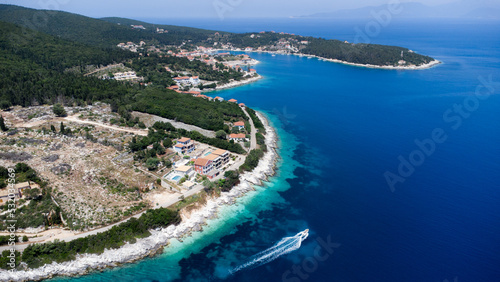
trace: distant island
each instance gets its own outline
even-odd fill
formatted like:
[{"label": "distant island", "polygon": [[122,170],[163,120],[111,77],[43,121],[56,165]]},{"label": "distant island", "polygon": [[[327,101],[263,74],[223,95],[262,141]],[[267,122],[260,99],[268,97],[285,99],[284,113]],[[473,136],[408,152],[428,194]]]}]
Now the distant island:
[{"label": "distant island", "polygon": [[349,9],[343,9],[335,11],[324,11],[308,15],[301,15],[296,18],[320,18],[343,19],[373,19],[373,13],[377,13],[381,11],[388,11],[388,7],[392,5],[398,9],[398,13],[392,13],[391,19],[403,20],[420,18],[423,19],[455,19],[459,18],[478,19],[500,19],[500,11],[497,6],[493,5],[493,2],[489,3],[485,2],[479,3],[458,0],[442,4],[429,6],[418,2],[401,2],[399,1],[389,2],[383,5],[373,6],[369,6],[361,8]]}]

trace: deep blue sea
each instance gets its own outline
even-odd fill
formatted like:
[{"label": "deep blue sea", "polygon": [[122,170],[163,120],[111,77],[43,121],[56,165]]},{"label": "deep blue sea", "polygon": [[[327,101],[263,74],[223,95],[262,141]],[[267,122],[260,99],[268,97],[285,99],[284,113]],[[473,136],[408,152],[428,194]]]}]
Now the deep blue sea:
[{"label": "deep blue sea", "polygon": [[[406,71],[368,69],[293,56],[250,53],[261,63],[254,68],[265,78],[252,84],[211,94],[235,99],[266,113],[280,134],[280,157],[278,175],[233,206],[221,208],[221,217],[208,222],[205,230],[182,242],[172,242],[162,255],[112,270],[71,279],[77,281],[337,281],[345,282],[404,281],[410,282],[435,281],[500,281],[500,21],[395,21],[368,36],[371,43],[399,45],[440,60],[444,63],[428,70]],[[265,20],[244,19],[224,21],[162,20],[157,22],[240,32],[271,30],[355,41],[356,30],[363,30],[369,21],[345,21],[298,19]],[[257,268],[242,270],[229,277],[227,270],[242,263],[249,257],[270,247],[284,237],[291,236],[308,227],[311,233],[299,249]]]}]

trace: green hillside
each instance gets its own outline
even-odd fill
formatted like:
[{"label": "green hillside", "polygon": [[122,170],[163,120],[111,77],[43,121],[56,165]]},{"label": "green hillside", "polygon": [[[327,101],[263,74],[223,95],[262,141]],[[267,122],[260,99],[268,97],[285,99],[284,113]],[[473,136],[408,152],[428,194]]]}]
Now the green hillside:
[{"label": "green hillside", "polygon": [[207,35],[210,36],[217,32],[222,35],[227,34],[232,34],[229,32],[218,31],[203,29],[171,25],[153,24],[137,20],[118,17],[105,17],[99,19],[107,22],[122,25],[128,27],[132,25],[140,25],[144,26],[148,30],[152,30],[156,32],[156,28],[167,30],[170,35],[175,34],[184,34],[187,36],[192,36],[201,35],[205,36],[202,40],[205,40]]},{"label": "green hillside", "polygon": [[[224,42],[231,42],[234,47],[242,48],[251,47],[255,49],[261,46],[272,46],[281,40],[291,42],[296,47],[301,46],[300,53],[308,55],[313,55],[325,58],[342,60],[348,62],[362,64],[383,65],[398,65],[399,60],[404,60],[407,65],[419,65],[428,63],[434,60],[433,58],[412,52],[407,48],[395,46],[359,43],[357,44],[348,43],[338,40],[329,40],[320,38],[306,37],[298,35],[293,35],[268,32],[255,35],[255,33],[233,34]],[[308,41],[307,45],[300,44],[301,41]],[[403,57],[400,55],[403,51]]]},{"label": "green hillside", "polygon": [[331,40],[312,38],[307,38],[310,42],[306,48],[302,50],[302,53],[319,56],[325,58],[336,59],[353,63],[379,65],[392,65],[396,66],[400,60],[404,60],[406,65],[419,65],[428,63],[434,60],[433,58],[412,52],[407,48],[383,45],[358,43],[358,44],[347,43],[337,40]]},{"label": "green hillside", "polygon": [[[140,42],[141,40],[166,45],[174,45],[179,46],[184,43],[186,48],[193,45],[213,46],[214,42],[229,43],[236,47],[243,48],[247,47],[276,46],[280,40],[290,40],[296,42],[295,47],[300,47],[300,53],[362,64],[383,65],[398,65],[399,60],[404,60],[406,65],[419,65],[427,63],[435,59],[430,57],[411,52],[408,48],[371,44],[357,44],[347,43],[337,40],[328,40],[301,36],[270,33],[259,34],[255,37],[253,33],[232,33],[219,31],[219,35],[215,36],[216,31],[169,25],[157,25],[130,19],[112,17],[97,19],[60,11],[42,11],[11,5],[0,5],[0,20],[9,22],[69,40],[95,46],[111,47],[121,42]],[[309,41],[308,46],[300,46],[299,42],[303,40]],[[145,29],[134,29],[130,25],[142,25]],[[157,27],[169,31],[164,33],[157,33]],[[400,52],[404,53],[402,58]],[[34,25],[33,22],[40,22]]]},{"label": "green hillside", "polygon": [[83,101],[101,100],[111,98],[115,93],[124,90],[121,84],[111,81],[103,81],[96,78],[84,77],[80,74],[67,72],[66,70],[73,67],[79,68],[88,65],[110,64],[115,62],[119,62],[135,57],[135,54],[115,48],[105,48],[93,47],[82,44],[61,39],[39,32],[27,30],[10,23],[0,22],[0,82],[0,107],[5,108],[11,105],[18,105],[27,106],[35,104],[53,103],[58,99],[64,100]]},{"label": "green hillside", "polygon": [[[174,45],[179,45],[184,41],[191,40],[195,42],[205,41],[209,34],[216,33],[213,31],[186,27],[168,26],[157,26],[168,30],[170,32],[161,34],[156,33],[156,26],[154,25],[132,20],[117,18],[96,19],[76,14],[60,11],[46,11],[33,9],[12,5],[6,5],[0,4],[0,21],[8,22],[73,41],[87,44],[107,47],[114,46],[121,42],[126,42],[130,41],[134,42],[156,40],[161,44]],[[133,29],[130,24],[143,24],[147,29]]]},{"label": "green hillside", "polygon": [[[90,46],[57,38],[53,36],[39,32],[27,30],[13,24],[0,21],[0,89],[0,108],[6,109],[13,105],[29,106],[40,104],[52,104],[61,102],[67,105],[91,103],[98,101],[103,101],[115,105],[116,109],[122,107],[126,110],[138,109],[144,112],[158,114],[165,117],[173,118],[211,130],[221,130],[224,126],[224,121],[246,117],[244,113],[236,104],[226,102],[218,103],[168,90],[163,87],[150,87],[146,88],[137,84],[133,85],[112,80],[104,80],[93,77],[85,77],[81,73],[67,72],[68,68],[74,69],[90,64],[108,64],[127,61],[139,55],[135,53],[121,50],[117,48],[109,49]],[[161,109],[157,108],[158,103],[162,105]]]}]

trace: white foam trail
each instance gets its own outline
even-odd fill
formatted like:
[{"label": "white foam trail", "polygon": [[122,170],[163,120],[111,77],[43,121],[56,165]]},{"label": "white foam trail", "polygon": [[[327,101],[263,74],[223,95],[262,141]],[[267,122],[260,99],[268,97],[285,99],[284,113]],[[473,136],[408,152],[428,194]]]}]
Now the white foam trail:
[{"label": "white foam trail", "polygon": [[299,233],[292,237],[286,237],[282,239],[275,245],[249,258],[246,262],[235,268],[229,271],[230,274],[233,274],[244,269],[249,268],[255,268],[262,265],[272,261],[283,255],[287,254],[300,248],[301,244],[308,236],[308,229]]}]

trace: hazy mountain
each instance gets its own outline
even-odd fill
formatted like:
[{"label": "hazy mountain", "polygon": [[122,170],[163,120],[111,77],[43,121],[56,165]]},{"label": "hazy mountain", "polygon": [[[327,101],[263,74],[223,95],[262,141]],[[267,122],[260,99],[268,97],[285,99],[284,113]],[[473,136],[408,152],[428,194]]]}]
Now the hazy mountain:
[{"label": "hazy mountain", "polygon": [[464,17],[469,18],[473,18],[492,19],[499,19],[500,17],[500,9],[496,8],[478,8],[464,14]]},{"label": "hazy mountain", "polygon": [[[393,18],[479,18],[500,19],[500,7],[496,7],[497,5],[489,3],[482,3],[478,4],[478,2],[473,3],[463,0],[455,2],[431,7],[417,2],[411,2],[401,3],[396,7],[398,12],[391,12]],[[326,18],[355,18],[359,19],[368,18],[372,18],[374,13],[377,13],[383,10],[388,10],[389,5],[382,5],[378,6],[371,6],[355,9],[345,9],[329,12],[324,12],[303,16],[300,17]],[[479,7],[477,5],[489,5]]]}]

